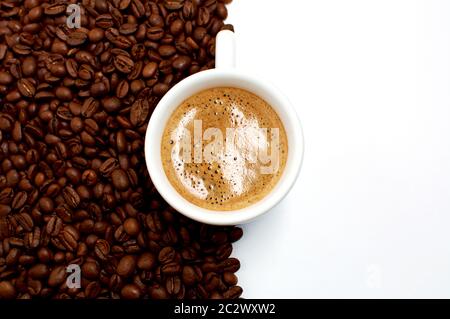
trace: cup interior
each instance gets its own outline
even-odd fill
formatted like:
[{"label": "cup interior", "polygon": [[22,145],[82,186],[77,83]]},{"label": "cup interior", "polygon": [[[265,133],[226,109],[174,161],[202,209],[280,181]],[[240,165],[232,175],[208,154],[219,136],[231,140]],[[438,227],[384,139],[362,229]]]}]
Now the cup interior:
[{"label": "cup interior", "polygon": [[[273,86],[257,77],[232,70],[225,70],[215,69],[198,73],[187,78],[176,85],[165,95],[154,110],[148,126],[145,142],[145,155],[147,168],[154,185],[164,199],[179,212],[192,219],[205,223],[215,225],[233,225],[245,223],[268,211],[279,202],[280,202],[292,187],[299,173],[301,167],[303,154],[303,136],[300,122],[294,109],[288,100]],[[250,206],[235,211],[220,211],[210,210],[194,205],[179,194],[172,185],[166,175],[162,164],[161,153],[161,143],[165,127],[171,115],[180,104],[190,97],[202,91],[219,87],[232,87],[246,90],[258,96],[267,102],[276,112],[284,125],[288,140],[288,155],[285,168],[278,182],[269,194],[259,201]]]}]

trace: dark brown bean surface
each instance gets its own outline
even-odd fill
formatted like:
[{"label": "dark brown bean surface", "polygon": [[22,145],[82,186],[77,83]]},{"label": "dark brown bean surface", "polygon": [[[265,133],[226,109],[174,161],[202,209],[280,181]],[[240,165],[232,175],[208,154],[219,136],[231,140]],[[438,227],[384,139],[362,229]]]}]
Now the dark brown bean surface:
[{"label": "dark brown bean surface", "polygon": [[[230,258],[233,242],[242,237],[242,229],[234,227],[212,227],[189,220],[167,205],[153,186],[145,166],[143,144],[148,121],[159,99],[175,84],[189,75],[214,67],[215,36],[221,28],[231,28],[222,22],[228,15],[226,7],[230,0],[193,1],[189,0],[110,0],[78,1],[83,7],[80,29],[71,29],[65,25],[67,2],[58,0],[0,1],[0,299],[29,298],[75,299],[80,298],[122,298],[127,299],[150,298],[237,298],[243,293],[234,274],[240,266],[238,259]],[[82,285],[80,289],[66,287],[67,265],[76,264],[81,267]]]}]

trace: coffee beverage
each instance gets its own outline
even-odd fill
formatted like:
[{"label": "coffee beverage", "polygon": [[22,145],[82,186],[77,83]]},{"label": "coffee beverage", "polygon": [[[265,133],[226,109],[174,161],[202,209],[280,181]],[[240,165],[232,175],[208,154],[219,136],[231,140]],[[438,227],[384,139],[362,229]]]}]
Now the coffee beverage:
[{"label": "coffee beverage", "polygon": [[[228,0],[23,0],[0,2],[0,299],[87,299],[238,298],[242,292],[233,274],[239,269],[239,261],[231,257],[232,243],[242,237],[242,229],[234,227],[213,227],[188,220],[164,202],[153,186],[144,163],[144,136],[151,113],[161,97],[175,84],[189,75],[214,67],[215,36],[222,29],[233,29],[224,23]],[[71,27],[68,10],[70,5],[79,7],[80,27]],[[70,287],[70,266],[81,268],[79,287]]]},{"label": "coffee beverage", "polygon": [[258,202],[270,193],[281,177],[286,163],[288,152],[288,143],[286,133],[282,122],[273,108],[264,100],[252,93],[238,88],[224,87],[205,90],[192,96],[186,100],[173,112],[165,128],[161,144],[161,154],[164,170],[170,182],[180,195],[197,206],[211,210],[226,211],[241,209]]}]

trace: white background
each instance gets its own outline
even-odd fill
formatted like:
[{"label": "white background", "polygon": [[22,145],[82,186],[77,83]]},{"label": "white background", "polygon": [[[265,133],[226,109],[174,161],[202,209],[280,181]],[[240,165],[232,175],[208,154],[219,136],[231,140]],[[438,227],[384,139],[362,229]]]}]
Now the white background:
[{"label": "white background", "polygon": [[450,297],[450,0],[235,0],[231,6],[229,22],[234,24],[238,35],[238,64],[240,68],[259,74],[281,88],[297,108],[304,130],[306,143],[304,164],[298,182],[286,200],[270,213],[244,227],[244,238],[237,243],[234,255],[241,259],[240,283],[244,288],[244,298],[291,298]]}]

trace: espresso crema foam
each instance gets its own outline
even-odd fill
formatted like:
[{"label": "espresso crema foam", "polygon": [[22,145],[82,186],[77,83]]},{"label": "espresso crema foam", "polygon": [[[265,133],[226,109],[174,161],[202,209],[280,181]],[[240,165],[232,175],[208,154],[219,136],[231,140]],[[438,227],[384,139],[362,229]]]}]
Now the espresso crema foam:
[{"label": "espresso crema foam", "polygon": [[266,196],[276,185],[284,170],[288,153],[288,144],[285,129],[279,117],[271,106],[262,99],[254,94],[238,88],[213,88],[199,93],[186,100],[174,111],[165,127],[161,147],[161,155],[165,172],[172,186],[186,199],[196,205],[206,209],[224,211],[241,209],[257,202]]}]

